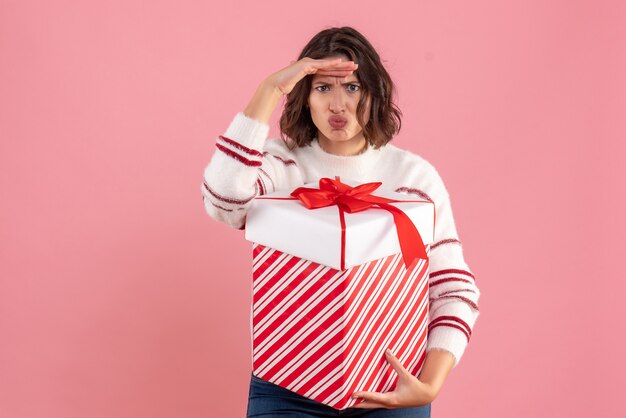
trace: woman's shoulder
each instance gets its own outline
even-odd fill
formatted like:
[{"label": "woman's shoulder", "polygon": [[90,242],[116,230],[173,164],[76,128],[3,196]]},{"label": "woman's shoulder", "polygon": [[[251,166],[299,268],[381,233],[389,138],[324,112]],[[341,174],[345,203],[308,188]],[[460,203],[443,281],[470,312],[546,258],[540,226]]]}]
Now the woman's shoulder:
[{"label": "woman's shoulder", "polygon": [[401,148],[390,143],[385,146],[386,150],[384,163],[388,169],[392,170],[399,174],[406,186],[402,188],[418,187],[422,190],[426,191],[429,195],[438,195],[442,193],[448,194],[442,178],[438,170],[433,163],[432,163],[422,155],[416,152]]},{"label": "woman's shoulder", "polygon": [[385,144],[386,151],[385,155],[388,162],[402,166],[407,167],[424,172],[427,172],[433,175],[438,175],[438,171],[432,163],[420,154],[406,149],[400,148],[393,144]]}]

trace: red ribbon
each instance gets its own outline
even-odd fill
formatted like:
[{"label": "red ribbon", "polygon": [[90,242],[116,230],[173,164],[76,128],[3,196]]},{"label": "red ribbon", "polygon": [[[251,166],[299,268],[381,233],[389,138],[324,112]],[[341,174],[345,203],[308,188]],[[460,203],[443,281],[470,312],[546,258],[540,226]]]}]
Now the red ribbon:
[{"label": "red ribbon", "polygon": [[371,195],[372,192],[383,184],[379,182],[367,183],[352,187],[341,182],[337,179],[321,178],[319,182],[319,189],[300,187],[294,190],[290,195],[297,198],[309,209],[315,209],[334,205],[338,205],[341,227],[341,270],[345,270],[345,213],[354,213],[366,210],[376,206],[389,212],[393,215],[404,263],[408,269],[416,258],[428,259],[423,241],[417,229],[411,220],[403,211],[388,203],[403,202],[402,200],[397,200]]}]

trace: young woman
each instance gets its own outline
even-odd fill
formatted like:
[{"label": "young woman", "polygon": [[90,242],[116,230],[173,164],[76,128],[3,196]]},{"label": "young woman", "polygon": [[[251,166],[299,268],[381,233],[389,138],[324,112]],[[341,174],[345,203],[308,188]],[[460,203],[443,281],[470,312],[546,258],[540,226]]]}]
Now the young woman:
[{"label": "young woman", "polygon": [[[430,248],[429,304],[429,326],[425,360],[419,376],[412,376],[392,353],[387,353],[387,360],[399,375],[395,390],[386,393],[358,392],[354,394],[361,402],[343,411],[338,411],[252,375],[248,405],[248,417],[284,415],[289,411],[295,416],[428,417],[432,401],[437,397],[449,373],[458,363],[468,343],[477,317],[479,292],[473,275],[465,261],[452,213],[449,195],[436,169],[421,156],[396,147],[388,142],[400,131],[401,113],[394,103],[395,88],[376,51],[363,35],[351,27],[325,29],[314,36],[303,49],[296,61],[263,79],[245,110],[237,113],[225,133],[217,138],[215,152],[205,170],[202,191],[206,211],[213,218],[239,229],[244,229],[247,207],[256,196],[278,190],[290,190],[323,177],[339,177],[362,182],[381,181],[385,187],[434,202],[436,211],[435,240]],[[285,94],[287,99],[280,121],[281,138],[268,138],[269,120],[279,101]]]}]

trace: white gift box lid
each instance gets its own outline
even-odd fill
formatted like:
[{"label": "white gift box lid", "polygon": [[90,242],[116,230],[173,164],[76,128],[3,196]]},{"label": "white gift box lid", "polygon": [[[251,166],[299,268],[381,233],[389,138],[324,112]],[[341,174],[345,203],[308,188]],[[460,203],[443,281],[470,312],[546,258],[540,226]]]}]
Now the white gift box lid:
[{"label": "white gift box lid", "polygon": [[[274,200],[270,198],[291,198],[290,194],[293,190],[284,190],[260,196],[252,201],[247,213],[245,229],[246,240],[256,243],[339,270],[341,265],[341,227],[338,207],[334,205],[310,210],[298,200]],[[345,213],[345,269],[355,266],[400,252],[400,246],[392,213],[374,206],[371,208],[357,213]],[[433,202],[417,199],[407,195],[384,189],[384,184],[370,194],[376,196],[405,201],[389,203],[399,208],[410,218],[420,234],[424,245],[432,244],[434,237],[434,226],[435,208]],[[362,183],[341,179],[341,182],[354,187]],[[319,188],[319,182],[303,184],[303,187]]]}]

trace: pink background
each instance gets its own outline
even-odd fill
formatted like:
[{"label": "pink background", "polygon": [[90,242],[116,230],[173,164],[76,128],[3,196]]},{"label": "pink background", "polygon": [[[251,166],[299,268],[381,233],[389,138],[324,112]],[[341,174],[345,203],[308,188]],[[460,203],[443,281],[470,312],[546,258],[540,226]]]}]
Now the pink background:
[{"label": "pink background", "polygon": [[379,51],[400,91],[398,103],[404,114],[403,129],[394,143],[424,156],[437,167],[449,189],[465,254],[481,290],[481,312],[470,345],[433,405],[433,417],[543,417],[624,416],[624,270],[619,262],[624,252],[626,91],[626,7],[621,1],[408,1],[401,5],[356,1],[300,3],[293,2],[123,1],[5,1],[0,2],[0,190],[0,417],[244,417],[250,374],[249,316],[251,248],[241,232],[215,222],[204,212],[200,190],[203,170],[213,152],[215,139],[248,101],[261,79],[290,63],[313,34],[330,25],[352,25],[364,33]]}]

